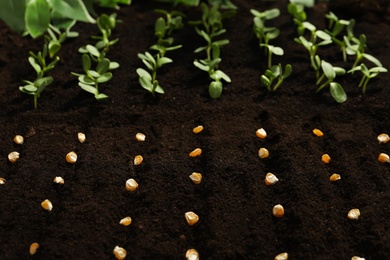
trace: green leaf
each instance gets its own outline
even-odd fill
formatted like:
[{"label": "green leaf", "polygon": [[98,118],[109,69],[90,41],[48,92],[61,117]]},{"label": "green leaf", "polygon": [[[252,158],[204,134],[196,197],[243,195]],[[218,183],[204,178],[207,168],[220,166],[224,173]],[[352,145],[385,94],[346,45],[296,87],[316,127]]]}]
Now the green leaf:
[{"label": "green leaf", "polygon": [[173,60],[167,57],[160,57],[162,58],[158,58],[157,61],[157,66],[160,67],[164,65],[165,64],[172,63],[173,61]]},{"label": "green leaf", "polygon": [[280,56],[284,55],[284,50],[282,48],[270,45],[269,44],[269,48],[272,53],[276,55]]},{"label": "green leaf", "polygon": [[362,63],[360,66],[362,72],[365,76],[369,77],[370,75],[370,73],[367,67]]},{"label": "green leaf", "polygon": [[91,66],[91,60],[88,54],[83,54],[82,57],[82,63],[84,72],[86,72],[90,70]]},{"label": "green leaf", "polygon": [[109,97],[105,94],[103,93],[99,93],[101,94],[95,95],[96,100],[101,100],[106,99]]},{"label": "green leaf", "polygon": [[214,81],[210,83],[209,88],[209,93],[210,97],[216,99],[214,98],[219,98],[221,96],[223,87],[222,82],[218,81]]},{"label": "green leaf", "polygon": [[162,87],[157,83],[156,87],[155,87],[154,91],[160,94],[164,94],[165,93]]},{"label": "green leaf", "polygon": [[370,61],[378,67],[382,67],[382,65],[380,61],[376,58],[373,56],[369,54],[363,53],[363,55],[362,53],[363,57]]},{"label": "green leaf", "polygon": [[231,82],[231,80],[229,76],[222,71],[221,70],[217,70],[213,73],[220,79],[222,79],[229,83]]},{"label": "green leaf", "polygon": [[268,76],[263,75],[261,75],[261,81],[264,86],[266,86],[267,89],[270,90],[270,79],[266,77]]},{"label": "green leaf", "polygon": [[347,100],[347,96],[344,90],[341,85],[335,82],[331,82],[330,85],[330,92],[332,96],[335,100],[336,102],[341,103],[345,102]]},{"label": "green leaf", "polygon": [[97,65],[96,69],[97,73],[99,73],[101,75],[107,72],[109,68],[110,62],[107,58],[103,58]]},{"label": "green leaf", "polygon": [[204,47],[200,47],[195,50],[194,53],[198,53],[207,49],[209,47],[207,46],[202,46]]},{"label": "green leaf", "polygon": [[102,76],[94,70],[88,70],[87,75],[88,73],[91,77],[95,78],[99,78],[97,77]]},{"label": "green leaf", "polygon": [[35,81],[35,85],[37,88],[36,94],[40,94],[45,88],[47,86],[52,83],[53,80],[54,79],[50,76],[42,78],[41,78]]},{"label": "green leaf", "polygon": [[36,87],[33,85],[29,85],[31,84],[19,87],[19,90],[25,93],[29,94],[33,94],[37,91],[37,87]]},{"label": "green leaf", "polygon": [[202,64],[199,62],[195,60],[193,63],[196,67],[204,71],[208,72],[210,68],[209,66]]},{"label": "green leaf", "polygon": [[152,77],[149,72],[148,72],[145,70],[141,68],[138,68],[136,71],[140,78],[141,77],[142,77],[146,79],[150,82],[151,82],[152,78]]},{"label": "green leaf", "polygon": [[282,79],[284,79],[290,76],[292,72],[292,66],[289,64],[287,64],[285,68],[285,71],[282,77],[284,78]]},{"label": "green leaf", "polygon": [[82,0],[50,0],[50,2],[53,7],[54,11],[58,12],[63,16],[70,19],[80,21],[92,23],[93,23],[97,22],[95,20],[89,13],[86,6]]},{"label": "green leaf", "polygon": [[332,65],[329,63],[323,60],[321,62],[321,66],[323,71],[325,75],[328,79],[328,80],[332,81],[335,77],[336,75]]},{"label": "green leaf", "polygon": [[278,8],[275,8],[268,10],[264,12],[264,18],[267,20],[273,19],[279,16],[280,14],[280,10]]},{"label": "green leaf", "polygon": [[221,47],[222,46],[229,44],[229,40],[225,39],[223,40],[221,40],[213,42],[213,44],[215,44]]},{"label": "green leaf", "polygon": [[161,17],[157,19],[155,25],[155,35],[159,38],[163,38],[165,35],[166,29],[166,25],[165,20]]},{"label": "green leaf", "polygon": [[26,7],[26,0],[3,0],[4,1],[1,1],[0,16],[1,21],[2,20],[13,30],[20,33],[25,29],[25,16],[24,18]]},{"label": "green leaf", "polygon": [[107,72],[103,74],[97,78],[97,82],[99,83],[103,83],[108,81],[112,78],[112,74],[111,72]]},{"label": "green leaf", "polygon": [[94,87],[90,85],[85,84],[81,82],[78,83],[78,84],[83,90],[95,95],[97,94],[97,89]]},{"label": "green leaf", "polygon": [[220,50],[219,45],[218,45],[214,43],[212,45],[212,58],[213,60],[216,59],[220,58]]},{"label": "green leaf", "polygon": [[86,50],[93,56],[98,57],[100,56],[100,52],[99,51],[95,46],[89,44],[87,45],[86,46]]},{"label": "green leaf", "polygon": [[139,77],[139,82],[142,87],[147,90],[151,92],[153,91],[153,84],[151,82],[151,77],[150,80],[146,77],[142,76]]},{"label": "green leaf", "polygon": [[317,37],[318,37],[323,40],[328,41],[332,39],[330,35],[325,32],[321,30],[317,30],[315,33]]},{"label": "green leaf", "polygon": [[306,29],[312,32],[316,31],[316,27],[312,24],[310,22],[306,22],[306,21],[302,23],[302,26]]},{"label": "green leaf", "polygon": [[47,29],[49,25],[50,19],[50,9],[48,4],[46,0],[28,0],[26,6],[25,19],[26,29],[29,34],[34,38],[35,38],[43,34]]},{"label": "green leaf", "polygon": [[30,56],[28,59],[29,62],[34,69],[37,73],[38,74],[42,71],[41,67],[37,62],[35,58]]},{"label": "green leaf", "polygon": [[61,44],[57,41],[54,40],[50,41],[48,45],[50,59],[51,57],[52,59],[61,48]]},{"label": "green leaf", "polygon": [[120,66],[118,62],[110,62],[109,66],[109,70],[111,70],[119,68],[119,66]]},{"label": "green leaf", "polygon": [[95,81],[86,75],[80,75],[78,78],[79,82],[81,82],[88,85],[94,85],[95,83]]}]

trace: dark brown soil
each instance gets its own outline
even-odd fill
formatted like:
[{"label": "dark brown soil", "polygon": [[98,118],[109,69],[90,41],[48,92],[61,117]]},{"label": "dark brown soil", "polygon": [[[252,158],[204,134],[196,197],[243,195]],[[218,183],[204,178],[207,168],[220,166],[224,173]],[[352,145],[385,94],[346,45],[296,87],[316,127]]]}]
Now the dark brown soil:
[{"label": "dark brown soil", "polygon": [[[286,1],[235,1],[239,9],[236,18],[224,21],[230,45],[223,48],[221,68],[232,78],[232,84],[226,84],[221,99],[210,100],[207,90],[209,80],[206,74],[193,66],[192,61],[203,56],[192,52],[203,43],[190,25],[173,36],[184,48],[168,54],[175,62],[160,69],[158,77],[167,94],[154,98],[139,86],[135,69],[143,66],[136,54],[147,50],[154,42],[154,21],[158,16],[152,9],[170,7],[152,2],[138,1],[118,11],[118,15],[123,21],[112,34],[120,39],[107,56],[121,65],[110,82],[100,88],[111,98],[100,103],[77,86],[77,80],[70,72],[81,72],[81,56],[77,51],[80,46],[94,42],[89,36],[98,33],[95,25],[78,24],[76,28],[82,34],[76,39],[66,41],[60,53],[62,61],[51,74],[55,80],[41,95],[38,109],[34,111],[32,97],[17,90],[23,79],[34,80],[35,74],[27,60],[29,50],[36,52],[42,48],[43,39],[23,38],[12,32],[2,23],[0,27],[0,160],[0,176],[8,181],[0,187],[0,259],[114,259],[112,252],[117,244],[128,251],[128,259],[183,259],[187,249],[195,248],[203,259],[272,259],[281,252],[288,252],[290,259],[350,259],[355,255],[368,259],[390,259],[390,165],[377,162],[380,152],[390,153],[390,144],[379,144],[376,138],[382,132],[390,134],[389,89],[390,73],[385,73],[370,82],[365,97],[357,86],[360,79],[359,73],[338,78],[348,94],[348,100],[342,104],[336,103],[327,91],[316,94],[315,73],[310,69],[307,52],[292,40],[296,35],[295,26],[286,10]],[[276,92],[269,93],[260,85],[259,76],[266,68],[266,60],[252,31],[252,18],[248,9],[266,10],[272,7],[281,7],[282,15],[274,23],[283,33],[272,43],[284,48],[286,53],[282,58],[276,57],[273,62],[292,63],[293,73]],[[365,33],[368,40],[367,52],[379,58],[385,67],[390,68],[390,24],[379,13],[372,13],[357,17],[355,34]],[[326,60],[349,69],[353,62],[343,63],[341,54],[337,48],[323,48],[318,53]],[[319,5],[308,11],[309,20],[322,29],[325,25],[326,5]],[[186,211],[195,211],[201,218],[195,226],[189,226],[183,217]],[[283,204],[286,215],[278,220],[271,213],[274,204]],[[266,186],[263,179],[268,172],[274,173],[280,180],[275,186]],[[140,187],[132,193],[125,190],[125,181],[134,177]],[[195,186],[188,177],[194,171],[203,173],[203,182]],[[73,166],[65,161],[65,154],[74,150],[80,157]],[[361,216],[356,222],[346,217],[351,208],[360,208]],[[192,20],[200,16],[199,9],[181,8]],[[40,202],[50,199],[55,207],[50,213],[42,209]],[[29,244],[37,241],[41,246],[34,257],[29,256]],[[13,151],[20,152],[20,161],[9,163],[6,156]],[[119,219],[129,215],[134,221],[129,227],[119,226]],[[268,148],[271,157],[261,160],[257,154],[260,147]],[[26,136],[24,145],[15,145],[12,140],[17,133]],[[204,151],[199,158],[190,158],[188,153],[199,146]],[[262,127],[269,133],[266,139],[256,138],[255,131]],[[137,167],[130,163],[137,154],[144,156],[144,162]],[[136,142],[135,135],[138,131],[146,134],[146,142]],[[63,176],[65,183],[62,187],[53,183],[54,176]],[[86,133],[87,141],[82,144],[76,139],[79,131]],[[332,173],[341,174],[341,180],[333,183],[328,180]],[[327,166],[320,159],[325,152],[333,159]],[[191,132],[196,125],[204,125],[204,131],[197,135]],[[313,128],[320,128],[325,134],[320,138],[313,135]],[[337,14],[343,18],[351,18],[343,14],[342,7]]]}]

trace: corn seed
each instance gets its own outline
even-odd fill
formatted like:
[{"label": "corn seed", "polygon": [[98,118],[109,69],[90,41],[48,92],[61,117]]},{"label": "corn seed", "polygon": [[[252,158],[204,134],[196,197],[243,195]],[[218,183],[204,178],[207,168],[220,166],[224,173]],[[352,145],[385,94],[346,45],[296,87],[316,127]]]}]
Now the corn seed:
[{"label": "corn seed", "polygon": [[356,256],[354,256],[350,259],[353,260],[365,260],[365,258],[363,258]]},{"label": "corn seed", "polygon": [[5,182],[7,181],[3,178],[0,178],[0,185],[7,183]]},{"label": "corn seed", "polygon": [[284,213],[284,209],[282,205],[278,204],[274,206],[272,212],[275,217],[279,218],[283,217]]},{"label": "corn seed", "polygon": [[143,157],[141,155],[137,155],[136,157],[135,155],[134,161],[134,165],[140,165],[143,161]]},{"label": "corn seed", "polygon": [[273,259],[276,260],[288,260],[288,253],[286,252],[279,254]]},{"label": "corn seed", "polygon": [[58,184],[63,185],[64,183],[64,179],[61,177],[58,176],[54,178],[53,182]]},{"label": "corn seed", "polygon": [[53,206],[50,200],[47,199],[45,200],[41,203],[42,208],[48,211],[51,211],[53,208]]},{"label": "corn seed", "polygon": [[137,133],[136,136],[136,140],[141,141],[142,141],[142,142],[146,140],[146,138],[145,134],[141,133]]},{"label": "corn seed", "polygon": [[279,181],[279,180],[275,175],[271,173],[267,173],[264,181],[267,186],[272,185],[276,184],[275,183]]},{"label": "corn seed", "polygon": [[193,129],[193,133],[197,134],[201,132],[202,130],[203,132],[204,127],[201,125],[198,126],[194,128]]},{"label": "corn seed", "polygon": [[260,148],[258,152],[259,157],[262,159],[267,158],[269,155],[269,151],[265,148]]},{"label": "corn seed", "polygon": [[199,253],[194,249],[189,249],[186,251],[186,255],[185,256],[187,260],[199,260]]},{"label": "corn seed", "polygon": [[262,139],[266,138],[267,136],[267,135],[266,131],[262,128],[261,128],[257,130],[256,133],[257,137],[261,138]]},{"label": "corn seed", "polygon": [[86,135],[84,133],[80,132],[78,134],[78,139],[80,143],[84,143],[86,140]]},{"label": "corn seed", "polygon": [[186,212],[185,214],[185,218],[188,224],[192,226],[193,225],[197,223],[199,219],[199,216],[193,212],[189,211],[191,212]]},{"label": "corn seed", "polygon": [[320,130],[316,128],[314,130],[313,128],[313,132],[316,136],[320,137],[323,136],[323,132]]},{"label": "corn seed", "polygon": [[37,251],[39,247],[39,244],[35,242],[31,244],[29,250],[30,255],[32,255],[36,254]]},{"label": "corn seed", "polygon": [[202,180],[202,175],[201,173],[193,172],[189,177],[195,185],[196,184],[200,184]]},{"label": "corn seed", "polygon": [[341,179],[341,176],[338,174],[335,173],[330,176],[330,181],[334,182]]},{"label": "corn seed", "polygon": [[20,155],[18,152],[14,151],[15,152],[11,152],[8,156],[9,161],[13,163],[17,161],[19,159],[19,155]]},{"label": "corn seed", "polygon": [[127,252],[124,248],[117,246],[116,246],[113,251],[113,253],[118,260],[122,260],[126,258]]},{"label": "corn seed", "polygon": [[390,163],[390,159],[389,155],[385,154],[386,153],[381,153],[378,158],[378,161],[384,163]]},{"label": "corn seed", "polygon": [[132,222],[132,221],[131,217],[127,216],[129,217],[126,217],[122,219],[121,219],[119,223],[124,226],[129,226]]},{"label": "corn seed", "polygon": [[377,139],[379,142],[380,143],[387,143],[390,139],[389,135],[384,133],[380,134],[377,138]]},{"label": "corn seed", "polygon": [[67,162],[72,164],[76,163],[77,159],[77,154],[74,152],[73,151],[69,152],[66,156],[66,160]]},{"label": "corn seed", "polygon": [[19,135],[16,135],[13,140],[16,144],[22,145],[24,143],[24,139],[23,136]]},{"label": "corn seed", "polygon": [[322,161],[327,164],[331,161],[331,157],[327,154],[323,154],[322,157]]},{"label": "corn seed", "polygon": [[138,187],[138,183],[133,179],[128,179],[126,182],[125,188],[127,189],[125,190],[131,191],[135,191]]},{"label": "corn seed", "polygon": [[197,148],[188,154],[190,155],[188,156],[193,157],[197,157],[201,155],[202,151],[200,148]]},{"label": "corn seed", "polygon": [[352,220],[357,220],[359,218],[360,214],[360,210],[358,209],[351,209],[348,213],[348,218]]}]

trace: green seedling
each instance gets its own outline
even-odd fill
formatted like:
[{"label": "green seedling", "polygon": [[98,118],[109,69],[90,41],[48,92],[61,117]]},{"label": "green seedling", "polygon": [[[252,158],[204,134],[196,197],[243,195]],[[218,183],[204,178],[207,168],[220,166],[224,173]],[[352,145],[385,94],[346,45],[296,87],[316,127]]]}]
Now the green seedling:
[{"label": "green seedling", "polygon": [[284,50],[280,47],[275,46],[266,44],[260,44],[261,47],[265,47],[268,51],[268,68],[270,69],[272,66],[272,54],[278,55],[279,56],[283,56],[284,54]]},{"label": "green seedling", "polygon": [[288,12],[293,16],[293,20],[297,27],[297,32],[299,36],[302,36],[304,32],[305,28],[304,22],[307,20],[307,15],[305,11],[304,10],[304,5],[300,4],[293,3],[289,3],[288,8]]},{"label": "green seedling", "polygon": [[36,110],[38,105],[37,103],[40,96],[40,95],[45,88],[47,86],[52,83],[53,79],[50,75],[46,77],[38,78],[33,82],[25,80],[23,81],[27,84],[19,87],[19,90],[34,97],[34,107]]},{"label": "green seedling", "polygon": [[333,81],[335,79],[336,75],[341,75],[345,74],[345,70],[342,68],[338,67],[334,67],[329,63],[323,60],[321,62],[321,66],[323,73],[322,75],[317,82],[317,85],[321,84],[321,83],[326,76],[327,79],[328,80],[319,87],[318,88],[316,92],[320,91],[324,88],[329,85],[330,89],[330,92],[332,96],[335,100],[336,102],[341,103],[345,102],[347,100],[347,96],[342,86],[338,83]]},{"label": "green seedling", "polygon": [[361,71],[363,75],[363,76],[358,86],[359,88],[362,87],[362,91],[363,95],[364,95],[366,91],[367,85],[370,79],[375,77],[378,76],[379,73],[384,73],[389,71],[385,68],[381,66],[374,67],[369,69],[362,63],[361,65],[357,66],[349,71],[348,72],[348,73],[352,73],[355,71]]},{"label": "green seedling", "polygon": [[[292,71],[292,67],[290,64],[286,64],[284,74],[283,72],[281,63],[277,66],[273,66],[269,69],[266,70],[265,74],[261,76],[261,81],[263,84],[268,90],[269,91],[273,91],[277,90],[282,83],[285,78],[289,77]],[[277,83],[272,87],[273,81],[276,79],[278,79]]]},{"label": "green seedling", "polygon": [[112,74],[109,70],[110,62],[107,58],[103,58],[98,62],[95,70],[91,70],[91,60],[89,54],[83,54],[82,57],[83,71],[84,69],[85,74],[82,74],[71,72],[72,75],[77,76],[79,81],[78,85],[84,90],[94,95],[97,100],[103,100],[109,97],[105,94],[99,92],[99,84],[107,82],[112,78]]},{"label": "green seedling", "polygon": [[120,8],[119,4],[131,5],[131,0],[100,0],[98,1],[97,1],[101,7],[108,8],[118,9]]},{"label": "green seedling", "polygon": [[266,27],[265,24],[266,21],[269,20],[276,18],[280,15],[280,10],[276,8],[262,12],[252,9],[250,11],[254,17],[253,22],[254,23],[253,28],[254,31],[256,36],[259,40],[259,44],[268,44],[270,40],[274,39],[278,37],[280,33],[279,29],[275,27]]}]

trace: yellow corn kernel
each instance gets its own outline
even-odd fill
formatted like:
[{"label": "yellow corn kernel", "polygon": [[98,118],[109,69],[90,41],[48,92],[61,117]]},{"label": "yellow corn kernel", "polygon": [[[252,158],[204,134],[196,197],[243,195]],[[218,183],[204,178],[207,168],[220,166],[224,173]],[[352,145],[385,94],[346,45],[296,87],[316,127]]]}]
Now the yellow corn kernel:
[{"label": "yellow corn kernel", "polygon": [[273,259],[276,260],[288,260],[288,253],[286,252],[279,254]]},{"label": "yellow corn kernel", "polygon": [[320,137],[323,136],[323,132],[320,130],[316,128],[314,130],[313,128],[313,132],[316,136]]},{"label": "yellow corn kernel", "polygon": [[126,182],[125,188],[127,189],[125,190],[131,191],[135,191],[138,187],[138,183],[133,179],[128,179]]},{"label": "yellow corn kernel", "polygon": [[7,181],[3,178],[0,178],[0,185],[7,183],[5,182]]},{"label": "yellow corn kernel", "polygon": [[191,212],[186,212],[185,214],[185,218],[188,224],[192,226],[193,225],[197,223],[199,219],[199,216],[193,212],[189,211]]},{"label": "yellow corn kernel", "polygon": [[17,161],[19,159],[19,155],[21,155],[17,152],[16,151],[9,153],[8,158],[9,161],[13,163]]},{"label": "yellow corn kernel", "polygon": [[201,173],[193,172],[189,177],[195,185],[196,184],[200,184],[202,180],[202,175]]},{"label": "yellow corn kernel", "polygon": [[39,244],[35,242],[31,244],[29,250],[30,255],[32,255],[36,254],[37,251],[39,247]]},{"label": "yellow corn kernel", "polygon": [[79,132],[77,136],[78,136],[78,139],[80,143],[84,143],[86,140],[86,135],[84,133],[80,132]]},{"label": "yellow corn kernel", "polygon": [[24,139],[23,136],[19,135],[16,135],[13,140],[15,143],[20,145],[24,143]]},{"label": "yellow corn kernel", "polygon": [[42,208],[48,211],[51,211],[53,208],[53,206],[50,200],[47,199],[45,200],[41,203]]},{"label": "yellow corn kernel", "polygon": [[200,148],[197,148],[188,154],[190,155],[188,156],[193,157],[197,157],[201,155],[202,151]]},{"label": "yellow corn kernel", "polygon": [[54,178],[53,182],[58,184],[63,185],[64,183],[64,179],[62,177],[58,176]]},{"label": "yellow corn kernel", "polygon": [[330,181],[334,182],[341,179],[341,176],[338,174],[335,173],[330,176]]},{"label": "yellow corn kernel", "polygon": [[118,260],[122,260],[126,258],[127,254],[127,252],[124,248],[117,246],[116,246],[113,251],[113,253]]},{"label": "yellow corn kernel", "polygon": [[390,139],[389,135],[384,133],[383,133],[379,135],[378,135],[377,139],[379,142],[380,143],[387,143]]},{"label": "yellow corn kernel", "polygon": [[77,159],[78,158],[76,153],[72,151],[70,152],[66,155],[66,158],[65,158],[67,162],[72,164],[76,163]]},{"label": "yellow corn kernel", "polygon": [[331,157],[327,154],[323,154],[322,157],[322,161],[327,164],[330,163],[331,159]]},{"label": "yellow corn kernel", "polygon": [[347,215],[349,219],[353,220],[357,220],[360,216],[360,210],[355,208],[356,209],[351,209],[348,213],[348,215]]},{"label": "yellow corn kernel", "polygon": [[187,260],[199,260],[199,253],[194,249],[189,249],[186,251],[186,255],[185,256]]},{"label": "yellow corn kernel", "polygon": [[353,260],[365,260],[365,258],[363,258],[356,256],[354,256],[350,259]]},{"label": "yellow corn kernel", "polygon": [[257,137],[261,138],[262,139],[266,138],[267,136],[267,135],[266,131],[262,128],[261,128],[257,130],[256,133]]},{"label": "yellow corn kernel", "polygon": [[381,153],[378,158],[378,161],[384,163],[390,163],[390,159],[389,155],[385,154],[386,153]]},{"label": "yellow corn kernel", "polygon": [[145,134],[141,133],[137,133],[136,136],[136,140],[141,141],[142,142],[146,140],[146,138]]},{"label": "yellow corn kernel", "polygon": [[258,152],[259,157],[262,159],[267,158],[269,155],[269,151],[265,148],[260,148]]},{"label": "yellow corn kernel", "polygon": [[280,218],[284,216],[284,209],[282,205],[278,204],[274,206],[272,212],[275,217]]},{"label": "yellow corn kernel", "polygon": [[201,132],[202,130],[203,132],[204,127],[201,125],[198,126],[194,128],[193,129],[193,133],[197,134]]},{"label": "yellow corn kernel", "polygon": [[140,165],[143,161],[143,157],[141,155],[137,155],[136,157],[135,155],[134,161],[134,165]]},{"label": "yellow corn kernel", "polygon": [[272,185],[276,184],[275,183],[279,181],[279,180],[275,175],[271,173],[267,173],[264,181],[267,186]]},{"label": "yellow corn kernel", "polygon": [[132,221],[131,217],[128,216],[126,217],[122,219],[121,219],[119,223],[124,226],[129,226],[132,222]]}]

